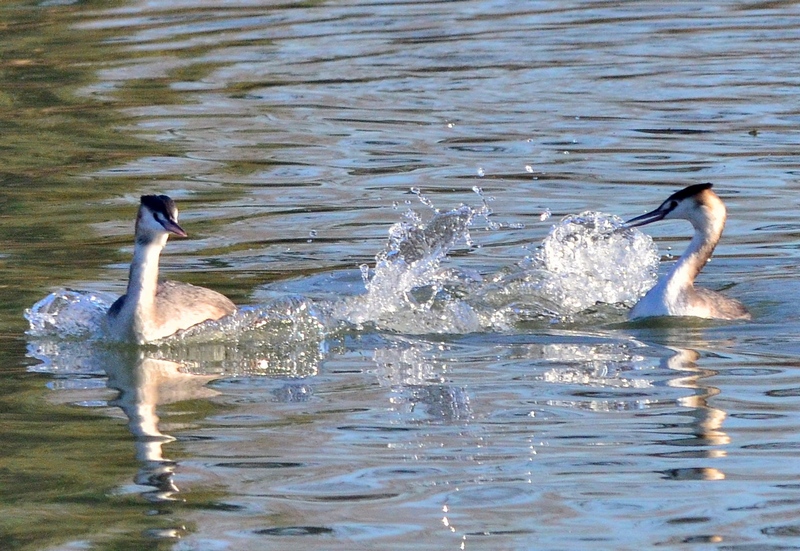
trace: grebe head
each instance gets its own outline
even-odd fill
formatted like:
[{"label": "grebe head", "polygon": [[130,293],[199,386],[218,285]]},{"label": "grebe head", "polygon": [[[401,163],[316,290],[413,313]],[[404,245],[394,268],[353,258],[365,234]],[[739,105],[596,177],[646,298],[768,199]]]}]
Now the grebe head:
[{"label": "grebe head", "polygon": [[637,227],[661,220],[682,219],[690,221],[695,228],[705,228],[714,222],[724,222],[726,217],[726,210],[724,205],[717,195],[711,190],[712,183],[703,183],[689,186],[673,194],[655,210],[629,220],[623,226],[629,228]]},{"label": "grebe head", "polygon": [[169,233],[182,237],[187,237],[186,233],[178,224],[178,210],[173,200],[165,195],[145,195],[141,197],[141,202],[136,222],[136,235],[137,241],[150,242],[160,237],[166,238]]}]

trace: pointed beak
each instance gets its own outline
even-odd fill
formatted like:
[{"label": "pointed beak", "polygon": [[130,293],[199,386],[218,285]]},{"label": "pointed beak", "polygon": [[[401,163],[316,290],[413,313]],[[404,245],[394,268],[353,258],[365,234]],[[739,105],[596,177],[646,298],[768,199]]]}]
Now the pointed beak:
[{"label": "pointed beak", "polygon": [[180,237],[188,237],[187,233],[174,221],[170,220],[166,220],[161,222],[163,227],[169,232],[176,235]]},{"label": "pointed beak", "polygon": [[669,212],[668,210],[661,209],[657,209],[629,220],[624,223],[622,227],[627,228],[631,228],[646,225],[663,219]]}]

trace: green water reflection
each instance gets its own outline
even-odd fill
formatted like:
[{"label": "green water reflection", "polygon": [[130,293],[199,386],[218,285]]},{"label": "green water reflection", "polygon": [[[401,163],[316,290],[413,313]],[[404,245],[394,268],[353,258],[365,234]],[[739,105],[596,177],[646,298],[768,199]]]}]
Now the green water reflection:
[{"label": "green water reflection", "polygon": [[95,414],[92,410],[52,403],[53,393],[44,385],[48,378],[35,374],[24,374],[23,368],[11,368],[25,363],[18,350],[18,344],[4,339],[0,363],[0,409],[2,416],[0,444],[0,548],[6,550],[41,549],[71,540],[86,540],[100,543],[106,549],[155,549],[159,547],[156,537],[178,535],[187,529],[168,507],[144,503],[138,492],[119,492],[119,488],[130,482],[138,467],[130,435],[122,420]]},{"label": "green water reflection", "polygon": [[[108,240],[91,243],[93,236],[87,225],[119,216],[111,209],[97,209],[98,201],[115,194],[136,192],[135,186],[127,180],[100,181],[86,178],[91,171],[145,155],[153,146],[119,130],[126,123],[119,111],[75,92],[95,79],[96,64],[115,54],[106,30],[76,29],[75,22],[83,12],[116,4],[108,1],[46,7],[33,3],[4,3],[0,11],[0,25],[4,39],[0,43],[0,227],[3,243],[0,257],[0,403],[0,549],[40,549],[74,540],[101,542],[106,549],[155,549],[163,545],[156,536],[187,529],[169,510],[144,503],[136,492],[126,494],[115,489],[131,482],[138,465],[124,421],[97,414],[94,410],[52,403],[53,393],[45,385],[49,378],[25,372],[25,346],[20,337],[26,326],[21,311],[61,282],[95,278],[98,268],[119,254],[120,243]],[[63,204],[87,205],[84,209],[64,213]],[[159,101],[157,88],[148,91],[152,102]]]},{"label": "green water reflection", "polygon": [[0,10],[0,22],[4,35],[0,48],[0,181],[3,190],[0,200],[0,230],[3,240],[0,262],[4,275],[0,284],[0,300],[5,315],[0,316],[0,331],[17,334],[26,327],[19,313],[56,283],[87,277],[96,272],[98,266],[112,257],[119,243],[98,242],[87,249],[87,223],[102,221],[112,213],[98,209],[64,212],[62,204],[89,204],[122,190],[131,191],[130,182],[121,181],[105,182],[89,180],[85,175],[93,170],[145,154],[151,146],[119,130],[124,121],[119,113],[92,99],[76,95],[75,91],[95,79],[94,64],[114,54],[106,32],[75,29],[75,22],[81,11],[110,4],[106,2],[88,2],[72,6],[43,8],[32,3],[6,4]]}]

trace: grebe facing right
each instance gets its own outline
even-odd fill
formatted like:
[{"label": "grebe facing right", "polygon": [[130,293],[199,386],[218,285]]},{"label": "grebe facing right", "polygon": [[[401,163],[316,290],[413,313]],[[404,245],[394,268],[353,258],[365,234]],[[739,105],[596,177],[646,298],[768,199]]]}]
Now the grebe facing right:
[{"label": "grebe facing right", "polygon": [[106,316],[108,329],[113,339],[141,344],[165,338],[183,330],[208,320],[216,320],[235,311],[236,307],[227,297],[209,289],[188,284],[169,281],[158,282],[159,258],[170,233],[183,237],[188,236],[177,223],[178,211],[173,200],[165,195],[146,195],[142,197],[136,221],[134,257],[131,264],[126,294],[113,303]]},{"label": "grebe facing right", "polygon": [[694,287],[694,280],[711,257],[720,238],[726,221],[726,208],[720,198],[711,190],[712,184],[707,183],[689,186],[673,194],[655,210],[627,221],[624,226],[629,228],[641,226],[660,220],[679,219],[688,220],[696,230],[690,244],[673,268],[630,310],[629,319],[663,316],[687,316],[711,319],[736,320],[750,319],[750,314],[740,302],[713,291]]}]

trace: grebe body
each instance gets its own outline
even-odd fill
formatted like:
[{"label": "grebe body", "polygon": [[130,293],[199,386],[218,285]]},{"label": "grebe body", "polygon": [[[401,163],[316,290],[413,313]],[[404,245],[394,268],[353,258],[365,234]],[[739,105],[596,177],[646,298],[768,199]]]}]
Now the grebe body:
[{"label": "grebe body", "polygon": [[695,279],[711,257],[723,231],[727,214],[724,203],[711,189],[711,183],[691,185],[673,194],[656,209],[626,222],[624,227],[639,227],[659,220],[684,219],[691,223],[695,232],[689,246],[672,268],[630,311],[629,319],[663,316],[685,316],[712,319],[735,320],[750,319],[750,314],[742,304],[717,292],[693,286]]}]

